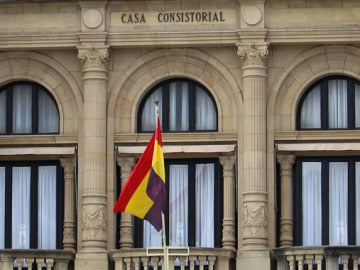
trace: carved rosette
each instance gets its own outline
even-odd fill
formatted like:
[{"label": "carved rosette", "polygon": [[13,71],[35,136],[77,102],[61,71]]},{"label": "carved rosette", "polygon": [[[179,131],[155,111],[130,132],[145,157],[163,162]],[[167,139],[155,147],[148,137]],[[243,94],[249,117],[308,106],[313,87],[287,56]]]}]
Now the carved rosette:
[{"label": "carved rosette", "polygon": [[79,48],[78,55],[79,60],[82,62],[84,69],[105,69],[105,64],[107,63],[109,56],[109,48],[107,47],[104,47],[100,48]]},{"label": "carved rosette", "polygon": [[265,62],[267,58],[268,54],[268,43],[263,42],[265,43],[241,43],[237,44],[238,48],[237,53],[239,55],[243,62],[243,66],[265,66]]},{"label": "carved rosette", "polygon": [[252,207],[248,204],[244,203],[244,217],[243,222],[244,238],[259,238],[266,239],[268,235],[267,226],[267,222],[266,205],[262,203],[256,207]]},{"label": "carved rosette", "polygon": [[106,239],[106,230],[107,224],[105,206],[101,205],[85,205],[82,207],[83,221],[83,231],[82,236],[83,240],[102,240]]}]

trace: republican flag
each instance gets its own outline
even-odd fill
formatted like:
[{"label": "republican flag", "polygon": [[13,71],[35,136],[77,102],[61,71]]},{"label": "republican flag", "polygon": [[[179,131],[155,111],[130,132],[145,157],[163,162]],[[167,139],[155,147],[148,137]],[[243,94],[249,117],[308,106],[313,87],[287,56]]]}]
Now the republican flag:
[{"label": "republican flag", "polygon": [[126,212],[138,217],[138,218],[148,220],[155,228],[159,232],[162,228],[162,212],[164,212],[166,195],[165,179],[164,158],[162,148],[162,141],[160,121],[161,120],[157,119],[157,125],[148,145],[130,174],[113,208],[113,212]]}]

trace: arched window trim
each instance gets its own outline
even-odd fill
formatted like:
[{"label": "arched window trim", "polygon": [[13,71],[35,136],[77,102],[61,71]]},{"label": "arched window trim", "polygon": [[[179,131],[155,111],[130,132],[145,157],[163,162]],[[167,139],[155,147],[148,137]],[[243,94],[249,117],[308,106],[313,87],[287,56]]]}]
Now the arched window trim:
[{"label": "arched window trim", "polygon": [[[160,87],[166,89],[162,91],[163,104],[161,113],[162,117],[161,121],[162,125],[162,131],[170,133],[181,132],[213,132],[218,130],[218,111],[215,100],[208,89],[201,84],[193,80],[185,78],[177,77],[172,79],[164,80],[157,84],[148,91],[142,100],[140,104],[137,116],[137,131],[140,133],[147,133],[153,131],[144,131],[142,127],[142,116],[145,104],[152,93]],[[169,103],[169,85],[173,82],[184,82],[189,83],[189,100],[188,104],[189,108],[189,129],[185,131],[171,131],[169,127],[169,116],[170,112]],[[196,130],[195,124],[196,114],[195,110],[196,108],[195,100],[196,94],[196,87],[200,88],[205,93],[206,93],[211,100],[214,107],[216,120],[215,127],[214,129],[200,130]]]},{"label": "arched window trim", "polygon": [[[6,122],[5,133],[0,133],[0,135],[25,135],[32,134],[34,135],[39,134],[43,135],[50,134],[59,134],[60,130],[60,118],[59,109],[56,101],[52,94],[44,87],[37,83],[30,81],[17,81],[5,85],[0,88],[0,93],[6,90],[6,103],[11,106],[6,106]],[[32,113],[31,126],[32,124],[31,132],[27,133],[14,133],[12,130],[13,121],[12,117],[13,107],[13,97],[12,92],[13,88],[18,85],[24,85],[31,86],[32,90],[34,90],[32,93]],[[40,92],[45,93],[50,99],[54,104],[56,109],[57,115],[57,122],[58,126],[57,128],[57,132],[39,132],[39,116],[38,105],[37,101],[38,101]]]},{"label": "arched window trim", "polygon": [[[322,78],[314,83],[306,90],[302,96],[298,105],[296,117],[296,129],[299,130],[349,130],[360,129],[360,127],[355,127],[355,84],[358,84],[360,87],[360,81],[348,76],[340,75],[335,75]],[[347,128],[329,128],[328,102],[328,82],[331,80],[346,80],[348,84],[347,88],[348,92],[347,99],[348,105],[347,110],[348,124]],[[301,127],[301,114],[303,105],[305,100],[309,94],[313,89],[320,85],[320,89],[321,117],[321,128],[305,128]]]}]

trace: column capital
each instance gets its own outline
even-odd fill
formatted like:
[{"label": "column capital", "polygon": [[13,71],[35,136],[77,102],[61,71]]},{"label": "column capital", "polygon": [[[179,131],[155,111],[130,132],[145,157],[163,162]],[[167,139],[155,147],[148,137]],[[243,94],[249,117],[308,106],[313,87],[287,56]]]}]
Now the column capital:
[{"label": "column capital", "polygon": [[84,70],[85,69],[105,69],[105,64],[108,60],[109,56],[109,46],[100,46],[96,47],[78,47],[78,57],[81,62],[82,62]]},{"label": "column capital", "polygon": [[282,155],[277,155],[277,160],[280,164],[282,170],[290,170],[295,161],[295,155],[288,155],[280,154]]},{"label": "column capital", "polygon": [[237,54],[239,55],[243,62],[243,66],[265,66],[265,62],[267,58],[268,54],[268,51],[269,43],[265,42],[241,42],[236,44],[238,49]]},{"label": "column capital", "polygon": [[219,158],[220,162],[223,167],[228,169],[232,169],[235,164],[235,159],[234,155],[227,155],[223,156],[220,156]]},{"label": "column capital", "polygon": [[74,166],[74,158],[61,158],[60,161],[61,166],[65,171],[69,171],[72,172],[74,168],[75,164]]}]

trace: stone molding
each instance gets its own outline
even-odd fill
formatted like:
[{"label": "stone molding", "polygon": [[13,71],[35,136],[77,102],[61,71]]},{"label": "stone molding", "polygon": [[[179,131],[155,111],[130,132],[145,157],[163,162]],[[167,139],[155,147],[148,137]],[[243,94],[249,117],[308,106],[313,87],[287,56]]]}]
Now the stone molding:
[{"label": "stone molding", "polygon": [[250,239],[254,239],[258,238],[267,239],[268,235],[267,216],[266,203],[259,203],[254,207],[249,203],[245,203],[243,213],[244,211],[243,218],[244,216],[243,222],[244,238]]}]

